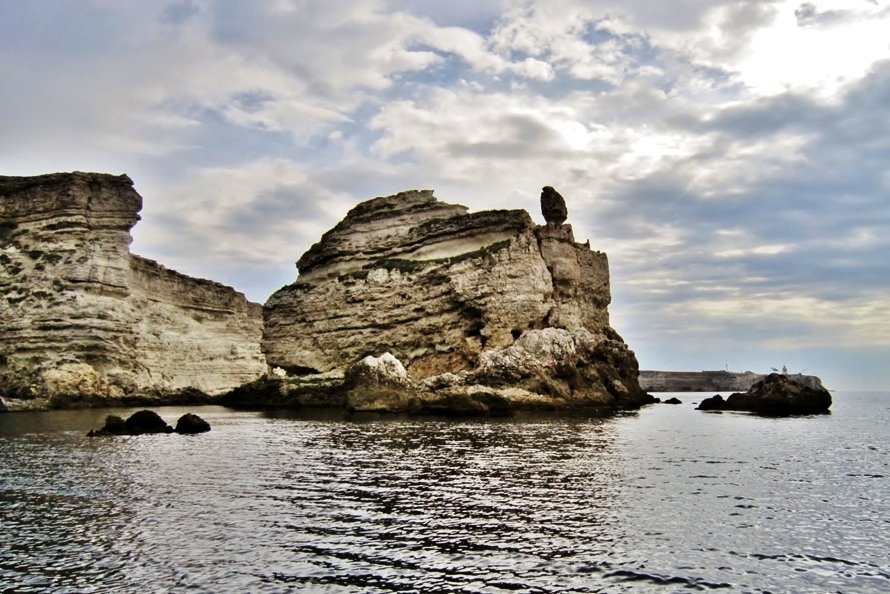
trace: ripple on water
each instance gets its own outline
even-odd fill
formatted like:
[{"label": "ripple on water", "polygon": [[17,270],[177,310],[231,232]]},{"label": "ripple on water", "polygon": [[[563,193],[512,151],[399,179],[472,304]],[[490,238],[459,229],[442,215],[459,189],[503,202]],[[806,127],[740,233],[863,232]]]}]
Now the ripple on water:
[{"label": "ripple on water", "polygon": [[0,433],[0,584],[14,592],[247,591],[445,592],[836,591],[879,592],[890,590],[886,449],[883,429],[850,431],[840,413],[807,424],[729,415],[705,415],[678,407],[651,407],[636,415],[581,419],[550,417],[479,421],[361,417],[349,419],[235,412],[211,408],[200,411],[215,429],[194,438],[172,435],[117,439],[86,439],[81,431]]}]

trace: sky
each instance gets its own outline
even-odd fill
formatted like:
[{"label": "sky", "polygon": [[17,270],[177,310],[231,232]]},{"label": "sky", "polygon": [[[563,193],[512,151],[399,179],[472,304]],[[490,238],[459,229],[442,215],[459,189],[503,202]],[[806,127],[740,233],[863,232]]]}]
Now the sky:
[{"label": "sky", "polygon": [[612,278],[611,322],[634,351],[643,369],[768,371],[773,367],[819,375],[833,389],[890,389],[890,0],[672,0],[417,0],[0,0],[0,174],[25,175],[74,170],[130,174],[145,202],[131,250],[181,272],[226,283],[261,304],[274,290],[296,279],[295,260],[359,201],[408,189],[433,189],[439,199],[472,208],[524,208],[540,223],[540,187],[552,184],[566,199],[576,239],[608,254]]}]

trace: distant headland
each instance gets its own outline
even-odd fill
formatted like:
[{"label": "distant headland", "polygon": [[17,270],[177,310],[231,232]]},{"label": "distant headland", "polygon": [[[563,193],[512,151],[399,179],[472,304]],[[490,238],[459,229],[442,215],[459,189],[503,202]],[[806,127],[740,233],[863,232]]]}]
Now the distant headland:
[{"label": "distant headland", "polygon": [[[768,374],[759,374],[751,371],[737,372],[720,370],[704,371],[669,371],[641,370],[638,375],[641,388],[648,392],[739,392],[748,390],[756,383],[766,378]],[[800,373],[782,373],[787,377],[795,382],[814,389],[822,388],[821,378],[813,375],[804,375]]]}]

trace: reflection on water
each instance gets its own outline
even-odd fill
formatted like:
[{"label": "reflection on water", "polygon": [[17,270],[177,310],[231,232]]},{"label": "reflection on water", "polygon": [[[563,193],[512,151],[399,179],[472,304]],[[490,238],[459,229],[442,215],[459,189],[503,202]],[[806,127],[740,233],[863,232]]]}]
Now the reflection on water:
[{"label": "reflection on water", "polygon": [[[735,414],[703,414],[690,405],[650,407],[638,413],[604,418],[534,417],[500,420],[456,420],[344,415],[338,412],[239,412],[209,407],[197,411],[214,426],[210,433],[194,436],[167,435],[90,439],[83,434],[101,423],[107,411],[73,411],[0,415],[0,583],[10,592],[252,591],[409,592],[679,592],[696,590],[881,592],[890,589],[887,420],[889,400],[862,397],[871,409],[845,408],[837,397],[833,416],[796,419],[764,419]],[[170,423],[187,409],[159,409]]]}]

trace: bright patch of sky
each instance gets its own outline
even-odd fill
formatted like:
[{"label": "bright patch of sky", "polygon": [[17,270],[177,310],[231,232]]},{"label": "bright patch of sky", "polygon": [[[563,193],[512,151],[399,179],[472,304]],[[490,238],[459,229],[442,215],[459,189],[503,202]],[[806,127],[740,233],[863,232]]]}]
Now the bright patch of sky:
[{"label": "bright patch of sky", "polygon": [[410,188],[434,188],[441,199],[482,208],[526,208],[537,218],[540,186],[553,184],[567,199],[576,237],[610,256],[613,284],[612,320],[646,368],[679,369],[729,368],[763,370],[784,365],[821,374],[831,388],[890,387],[888,316],[890,196],[890,0],[676,0],[486,0],[445,2],[394,0],[273,0],[178,0],[147,2],[99,0],[0,0],[0,173],[14,176],[69,170],[127,172],[145,199],[143,219],[134,230],[133,250],[189,274],[225,281],[259,302],[296,276],[293,262],[356,202]]}]

